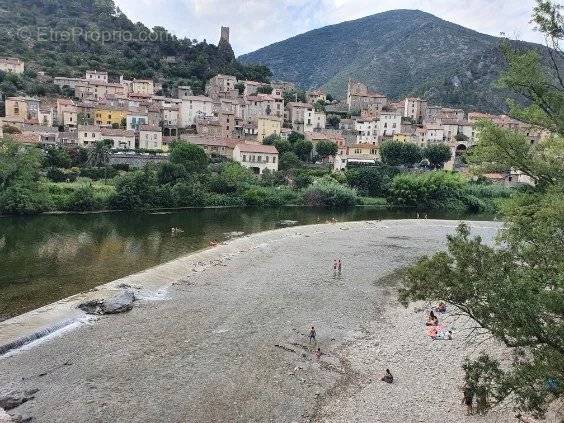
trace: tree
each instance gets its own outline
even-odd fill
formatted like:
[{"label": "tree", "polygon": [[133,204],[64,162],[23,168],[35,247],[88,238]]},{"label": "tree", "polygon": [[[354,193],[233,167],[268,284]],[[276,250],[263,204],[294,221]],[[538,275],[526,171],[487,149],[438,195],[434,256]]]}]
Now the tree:
[{"label": "tree", "polygon": [[271,134],[263,139],[263,144],[266,145],[275,145],[275,143],[281,140],[281,137],[279,135],[275,134]]},{"label": "tree", "polygon": [[103,140],[96,143],[94,147],[89,151],[87,165],[93,167],[103,167],[108,165],[110,158],[110,148],[108,145],[108,143]]},{"label": "tree", "polygon": [[170,163],[177,164],[184,166],[184,167],[188,173],[196,173],[204,171],[208,164],[208,158],[204,150],[200,147],[194,144],[178,142],[173,145],[170,154]]},{"label": "tree", "polygon": [[327,101],[331,103],[332,102],[334,101],[334,97],[329,93],[327,93],[326,98]]},{"label": "tree", "polygon": [[295,149],[294,148],[290,142],[282,139],[278,139],[275,143],[274,145],[276,148],[279,154],[282,154],[286,152],[292,151]]},{"label": "tree", "polygon": [[262,85],[257,88],[257,92],[263,94],[271,94],[273,90],[273,87],[269,85]]},{"label": "tree", "polygon": [[303,163],[294,152],[290,151],[279,155],[279,170],[299,169],[299,168],[303,167]]},{"label": "tree", "polygon": [[345,175],[346,175],[347,182],[351,187],[355,188],[363,195],[371,196],[375,197],[386,196],[391,186],[393,176],[399,172],[396,169],[385,165],[380,165],[378,166],[364,166],[347,170]]},{"label": "tree", "polygon": [[243,95],[245,88],[245,86],[243,82],[238,82],[238,83],[234,85],[234,88],[238,90],[240,96]]},{"label": "tree", "polygon": [[294,144],[298,141],[303,140],[305,139],[304,135],[298,132],[294,131],[292,131],[288,136],[288,141],[293,144]]},{"label": "tree", "polygon": [[328,116],[327,117],[327,123],[333,127],[335,129],[339,129],[339,126],[341,119],[338,115],[330,115]]},{"label": "tree", "polygon": [[283,93],[284,103],[285,105],[290,102],[306,102],[306,97],[305,92],[300,90],[301,91],[287,91]]},{"label": "tree", "polygon": [[313,105],[315,111],[318,112],[325,112],[326,106],[324,101],[322,100],[317,100]]},{"label": "tree", "polygon": [[46,210],[49,206],[49,202],[46,190],[39,184],[39,171],[41,166],[42,158],[39,150],[35,148],[25,147],[12,142],[8,139],[0,141],[0,212],[4,213],[25,214],[38,213]]},{"label": "tree", "polygon": [[436,145],[431,145],[427,147],[422,150],[422,157],[427,159],[433,168],[442,168],[446,162],[450,160],[452,155],[450,148],[446,145],[442,144]]},{"label": "tree", "polygon": [[306,161],[310,159],[312,150],[313,150],[313,144],[309,141],[305,140],[301,140],[294,143],[293,148],[294,152],[302,161]]},{"label": "tree", "polygon": [[561,400],[564,386],[564,254],[564,123],[562,108],[564,101],[564,87],[559,67],[562,52],[558,43],[564,36],[564,26],[559,7],[551,2],[539,0],[532,17],[553,48],[546,53],[552,58],[552,70],[541,67],[537,54],[529,51],[513,51],[506,45],[503,50],[509,66],[500,79],[503,85],[529,99],[525,105],[510,103],[512,116],[522,121],[552,131],[553,135],[533,146],[520,133],[498,127],[491,122],[483,121],[479,129],[479,142],[470,156],[472,165],[480,169],[491,167],[518,169],[532,178],[536,186],[513,196],[504,208],[505,228],[499,235],[499,243],[493,246],[484,245],[479,238],[471,238],[468,226],[461,225],[456,234],[448,237],[448,250],[422,259],[406,273],[401,291],[401,299],[405,302],[417,300],[445,300],[471,318],[487,333],[505,344],[513,354],[514,360],[506,367],[487,355],[465,362],[466,379],[475,390],[489,395],[488,407],[510,398],[519,410],[542,418],[551,402]]},{"label": "tree", "polygon": [[315,148],[317,153],[322,159],[327,157],[334,156],[336,155],[338,151],[338,147],[336,143],[331,141],[322,140],[317,143],[316,148]]},{"label": "tree", "polygon": [[72,161],[70,156],[66,150],[57,148],[51,148],[47,150],[45,158],[45,166],[50,167],[67,168],[71,167]]},{"label": "tree", "polygon": [[380,147],[380,153],[383,163],[392,166],[411,166],[421,161],[422,156],[421,154],[421,150],[416,144],[391,141],[384,141]]}]

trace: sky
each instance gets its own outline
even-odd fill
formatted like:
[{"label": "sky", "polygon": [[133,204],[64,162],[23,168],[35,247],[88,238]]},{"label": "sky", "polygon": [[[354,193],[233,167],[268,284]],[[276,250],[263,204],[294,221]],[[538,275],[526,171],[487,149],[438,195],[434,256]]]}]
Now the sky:
[{"label": "sky", "polygon": [[542,43],[543,39],[530,22],[531,12],[535,4],[533,0],[330,0],[115,0],[116,4],[132,21],[139,21],[149,27],[162,26],[177,36],[201,40],[205,39],[210,43],[217,44],[221,26],[230,26],[231,44],[237,56],[313,29],[394,9],[419,9],[433,14],[441,18],[487,34],[498,36],[503,32],[507,37]]}]

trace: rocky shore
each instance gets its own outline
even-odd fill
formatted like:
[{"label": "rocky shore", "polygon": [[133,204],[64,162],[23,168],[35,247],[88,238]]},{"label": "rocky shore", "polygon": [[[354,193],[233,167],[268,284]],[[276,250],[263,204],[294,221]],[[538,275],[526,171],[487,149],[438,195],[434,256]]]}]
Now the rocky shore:
[{"label": "rocky shore", "polygon": [[[433,341],[425,335],[425,304],[404,309],[395,302],[395,271],[415,261],[418,257],[445,248],[445,235],[453,232],[459,222],[431,220],[397,220],[286,228],[233,239],[223,244],[112,283],[99,291],[118,290],[119,285],[136,292],[132,310],[122,313],[89,317],[79,310],[80,323],[62,334],[0,357],[0,398],[10,392],[33,392],[33,396],[8,412],[38,422],[209,422],[214,421],[275,422],[416,422],[420,421],[501,422],[515,421],[510,408],[500,408],[486,417],[466,416],[460,402],[461,364],[466,354],[477,354],[483,349],[504,351],[491,343],[473,344],[467,336],[470,323],[453,315],[444,316],[444,324],[453,329],[453,341]],[[490,242],[500,225],[493,222],[470,222],[473,232]],[[396,380],[390,385],[379,381],[386,367],[391,369]],[[343,260],[342,276],[333,277],[332,260]],[[317,329],[316,343],[308,341],[307,334],[312,325]],[[65,303],[75,314],[80,297]],[[8,320],[3,327],[19,327]],[[25,318],[20,318],[17,323],[25,327]],[[317,347],[322,350],[319,358],[314,354]]]}]

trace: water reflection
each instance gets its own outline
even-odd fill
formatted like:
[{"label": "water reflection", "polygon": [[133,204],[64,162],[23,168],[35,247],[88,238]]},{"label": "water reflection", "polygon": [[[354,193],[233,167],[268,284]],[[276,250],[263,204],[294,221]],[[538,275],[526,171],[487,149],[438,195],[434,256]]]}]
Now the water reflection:
[{"label": "water reflection", "polygon": [[[191,210],[161,213],[120,213],[77,215],[49,215],[45,216],[0,218],[0,319],[18,314],[126,275],[151,267],[205,247],[213,240],[225,240],[227,233],[239,231],[246,234],[275,228],[280,220],[294,220],[302,224],[322,222],[334,218],[340,221],[397,218],[415,218],[416,212],[392,211],[377,208],[359,208],[348,211],[334,211],[298,208],[284,208],[279,210],[228,209]],[[181,228],[183,232],[172,236],[171,227]],[[428,215],[432,217],[461,218],[460,216]]]}]

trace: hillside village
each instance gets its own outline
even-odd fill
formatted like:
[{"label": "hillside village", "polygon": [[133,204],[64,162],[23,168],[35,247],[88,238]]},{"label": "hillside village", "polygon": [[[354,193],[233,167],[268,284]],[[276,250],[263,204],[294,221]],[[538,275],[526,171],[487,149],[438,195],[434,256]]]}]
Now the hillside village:
[{"label": "hillside village", "polygon": [[[216,75],[207,82],[204,95],[194,95],[191,86],[178,86],[174,97],[161,96],[159,82],[146,79],[114,79],[104,70],[89,70],[83,78],[55,77],[52,82],[73,98],[36,98],[19,96],[5,98],[5,116],[0,119],[4,133],[17,142],[46,147],[90,147],[103,140],[108,140],[112,148],[111,162],[140,167],[147,163],[165,161],[171,142],[181,141],[201,146],[209,156],[220,156],[237,161],[257,174],[262,174],[265,169],[278,170],[278,152],[273,145],[262,145],[265,138],[275,135],[287,140],[292,133],[298,133],[312,143],[311,159],[332,163],[335,171],[345,170],[351,164],[374,164],[380,160],[379,147],[388,140],[414,144],[422,148],[432,145],[447,145],[451,151],[451,159],[445,165],[446,170],[462,166],[460,156],[476,143],[478,136],[475,126],[479,119],[490,119],[502,127],[516,129],[525,134],[534,145],[546,134],[505,115],[492,115],[433,105],[422,99],[410,97],[396,101],[371,90],[361,82],[349,80],[346,99],[339,102],[320,89],[298,95],[299,90],[291,83],[276,81],[266,83],[238,79],[231,75]],[[25,68],[24,62],[17,58],[0,58],[0,71],[21,74]],[[318,157],[315,146],[322,141],[336,144],[336,154],[326,157]],[[229,43],[229,28],[222,28],[220,42]],[[510,181],[513,175],[490,175],[493,180]]]}]

